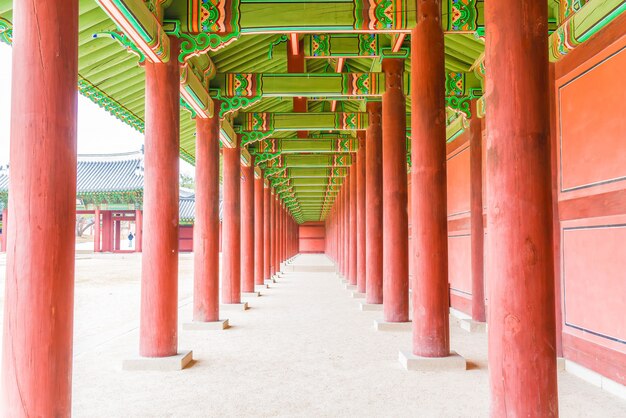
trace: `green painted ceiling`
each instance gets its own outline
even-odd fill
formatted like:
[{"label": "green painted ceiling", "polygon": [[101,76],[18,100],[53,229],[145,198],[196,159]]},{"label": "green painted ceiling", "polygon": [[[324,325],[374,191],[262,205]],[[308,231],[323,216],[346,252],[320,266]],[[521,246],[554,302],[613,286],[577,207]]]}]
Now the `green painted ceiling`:
[{"label": "green painted ceiling", "polygon": [[[107,33],[120,30],[94,0],[80,0],[79,37],[79,90],[107,110],[139,130],[143,130],[144,106],[144,71],[137,56]],[[247,34],[245,32],[234,41],[221,49],[207,53],[219,73],[287,73],[288,45],[281,36],[289,34]],[[312,154],[308,156],[289,153],[289,158],[299,158],[300,164],[315,166],[308,173],[292,167],[290,185],[278,186],[278,190],[294,197],[289,205],[299,221],[321,220],[331,206],[345,174],[331,178],[332,170],[328,167],[324,168],[327,154]],[[456,33],[445,36],[445,58],[446,72],[470,72],[484,50],[484,42],[475,33]],[[264,97],[241,112],[228,116],[236,127],[241,124],[244,113],[255,112],[286,113],[294,111],[293,97]],[[181,107],[181,135],[180,142],[181,156],[193,164],[195,151],[195,124],[189,111]],[[350,58],[343,62],[342,73],[380,72],[381,58]],[[337,58],[312,58],[305,61],[305,73],[335,73],[338,62]],[[344,98],[336,101],[336,112],[365,112],[365,99]],[[308,113],[330,112],[333,100],[321,98],[309,98],[307,104]],[[0,0],[0,19],[12,22],[12,0]],[[273,15],[285,17],[287,2],[276,2],[270,10],[264,10],[270,20]],[[396,35],[379,33],[379,45],[391,48]],[[172,14],[180,13],[187,0],[173,0],[168,3]],[[556,23],[559,1],[548,0],[551,20]],[[273,138],[297,138],[297,131],[274,133]],[[315,132],[308,132],[310,137],[323,134],[347,134],[354,138],[355,132]],[[410,46],[410,36],[406,35],[401,46],[407,50]],[[240,17],[243,23],[252,22],[250,14]],[[454,119],[456,112],[448,109],[449,120]],[[406,59],[405,70],[410,72],[410,60]],[[257,151],[257,144],[250,146],[251,153]],[[207,56],[194,58],[194,60],[207,61]],[[253,2],[242,0],[251,9]],[[406,110],[410,109],[409,97]],[[337,5],[348,3],[337,1]],[[328,0],[324,4],[335,3]]]}]

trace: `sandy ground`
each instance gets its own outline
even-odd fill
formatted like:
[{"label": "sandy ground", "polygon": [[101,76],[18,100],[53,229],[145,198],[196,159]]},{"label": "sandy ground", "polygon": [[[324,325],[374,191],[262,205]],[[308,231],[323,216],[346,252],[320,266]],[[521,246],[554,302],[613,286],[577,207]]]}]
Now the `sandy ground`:
[{"label": "sandy ground", "polygon": [[[381,312],[362,312],[333,273],[290,273],[257,298],[248,299],[252,308],[245,312],[228,312],[232,327],[226,331],[198,332],[179,331],[180,348],[194,350],[194,364],[182,372],[126,372],[121,370],[122,360],[137,354],[138,340],[140,255],[78,255],[76,263],[76,293],[73,413],[77,417],[325,416],[462,417],[487,417],[489,401],[485,335],[467,333],[451,324],[452,347],[470,362],[470,370],[463,372],[433,373],[406,372],[397,361],[398,350],[410,348],[411,336],[409,332],[383,333],[374,331],[373,322]],[[626,403],[565,372],[559,372],[560,412],[562,417],[626,417]],[[181,323],[191,319],[192,255],[180,256],[179,319]],[[329,262],[321,256],[300,256],[297,262],[308,265]],[[2,281],[4,287],[4,267],[0,266]]]}]

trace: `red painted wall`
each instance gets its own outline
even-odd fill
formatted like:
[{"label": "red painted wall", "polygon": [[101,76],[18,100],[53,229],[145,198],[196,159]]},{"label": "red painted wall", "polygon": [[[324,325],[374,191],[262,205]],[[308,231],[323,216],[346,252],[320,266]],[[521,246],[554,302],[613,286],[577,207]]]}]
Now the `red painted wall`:
[{"label": "red painted wall", "polygon": [[[179,225],[179,252],[193,252],[193,225]],[[222,225],[220,221],[219,228],[219,251],[221,252],[222,248],[221,237],[221,227]]]},{"label": "red painted wall", "polygon": [[325,253],[325,226],[324,222],[308,222],[299,226],[299,253]]},{"label": "red painted wall", "polygon": [[193,225],[179,225],[179,252],[189,252],[193,251]]},{"label": "red painted wall", "polygon": [[565,357],[626,385],[626,143],[626,120],[623,109],[626,98],[626,88],[619,82],[626,67],[626,34],[614,24],[626,25],[626,15],[572,52],[555,66],[557,188],[559,223],[556,249],[559,275],[563,353]]}]

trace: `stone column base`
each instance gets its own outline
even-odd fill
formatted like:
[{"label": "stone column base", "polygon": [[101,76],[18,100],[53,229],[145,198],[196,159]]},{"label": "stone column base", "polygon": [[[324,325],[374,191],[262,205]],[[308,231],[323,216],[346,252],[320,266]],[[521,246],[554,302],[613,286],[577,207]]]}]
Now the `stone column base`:
[{"label": "stone column base", "polygon": [[259,297],[261,296],[260,292],[255,291],[253,292],[242,292],[241,295],[243,297]]},{"label": "stone column base", "polygon": [[255,285],[255,291],[265,290],[269,288],[270,287],[266,284],[261,284],[263,285]]},{"label": "stone column base", "polygon": [[223,330],[229,328],[229,319],[224,319],[222,320],[207,322],[195,321],[184,323],[182,329],[188,331],[202,331],[219,330]]},{"label": "stone column base", "polygon": [[176,355],[165,357],[139,357],[123,360],[122,369],[128,371],[178,371],[184,369],[193,359],[191,350],[182,351]]},{"label": "stone column base", "polygon": [[457,371],[466,370],[466,361],[462,356],[458,355],[455,351],[451,351],[449,356],[445,357],[423,357],[412,354],[410,351],[399,351],[399,361],[406,370],[415,371],[422,371],[426,372],[433,371]]},{"label": "stone column base", "polygon": [[460,319],[459,322],[460,327],[464,330],[471,333],[483,333],[487,332],[487,323],[483,322],[478,322],[471,319]]},{"label": "stone column base", "polygon": [[347,284],[343,287],[347,290],[355,291],[357,287],[356,285]]},{"label": "stone column base", "polygon": [[367,296],[365,295],[367,294],[363,293],[357,291],[355,291],[351,293],[351,297],[355,299],[363,299]]},{"label": "stone column base", "polygon": [[248,309],[248,305],[247,301],[242,303],[222,304],[220,306],[220,310],[227,311],[244,311]]},{"label": "stone column base", "polygon": [[364,302],[360,302],[359,307],[361,311],[383,311],[383,304],[372,304]]},{"label": "stone column base", "polygon": [[412,321],[406,322],[387,322],[383,320],[374,320],[374,326],[375,330],[380,331],[388,331],[399,332],[408,331],[408,332],[412,331]]}]

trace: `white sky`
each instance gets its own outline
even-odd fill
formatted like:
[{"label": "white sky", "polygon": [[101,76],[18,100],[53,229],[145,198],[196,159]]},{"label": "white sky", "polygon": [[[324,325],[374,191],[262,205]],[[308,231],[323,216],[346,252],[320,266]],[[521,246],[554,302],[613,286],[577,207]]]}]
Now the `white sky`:
[{"label": "white sky", "polygon": [[[78,154],[98,154],[115,153],[136,151],[140,149],[143,143],[143,135],[120,121],[81,95],[78,95]],[[11,47],[0,42],[0,164],[5,164],[9,161],[11,81]],[[181,160],[180,165],[181,172],[194,177],[194,167]]]}]

